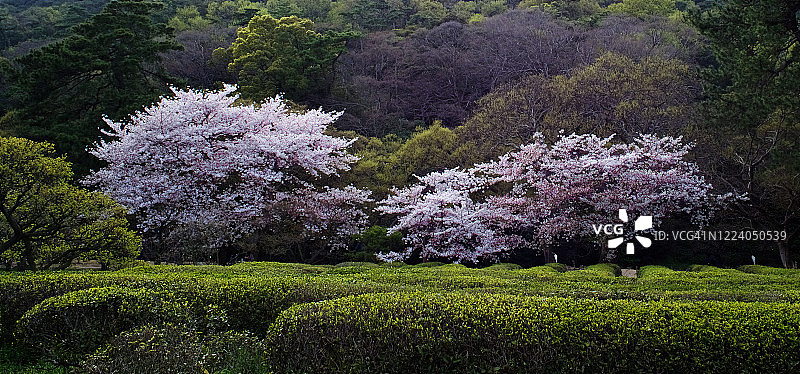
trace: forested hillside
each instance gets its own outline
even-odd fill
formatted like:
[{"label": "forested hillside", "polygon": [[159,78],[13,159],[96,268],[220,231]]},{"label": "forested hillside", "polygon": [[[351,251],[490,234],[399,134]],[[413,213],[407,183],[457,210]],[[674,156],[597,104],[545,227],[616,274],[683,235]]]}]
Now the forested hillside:
[{"label": "forested hillside", "polygon": [[[797,259],[800,205],[800,57],[798,53],[800,2],[793,0],[769,1],[612,0],[522,1],[343,0],[110,1],[0,0],[0,134],[54,143],[56,155],[67,155],[78,180],[116,161],[110,156],[98,158],[97,141],[113,139],[110,125],[128,121],[130,115],[182,89],[222,89],[225,84],[236,85],[240,105],[257,104],[280,93],[291,113],[320,108],[333,114],[324,136],[348,139],[348,151],[359,160],[321,173],[312,184],[305,173],[297,174],[297,184],[277,187],[276,192],[319,184],[332,191],[347,191],[347,185],[372,194],[361,202],[369,209],[399,188],[424,185],[418,177],[452,168],[468,169],[519,149],[521,144],[566,144],[569,134],[589,134],[614,144],[640,144],[667,144],[642,140],[641,134],[676,137],[691,147],[676,157],[695,166],[719,201],[702,224],[713,230],[767,230],[786,233],[782,239],[769,241],[666,243],[656,252],[623,261],[742,264],[755,255],[774,265],[791,266]],[[298,215],[224,240],[225,255],[250,252],[260,259],[334,261],[344,258],[374,258],[375,252],[404,245],[399,238],[384,235],[398,216],[373,214],[365,222],[368,231],[332,248],[329,233],[312,240],[297,227]],[[572,263],[596,263],[604,254],[593,241],[572,234],[548,239],[546,254],[556,250]],[[164,227],[143,232],[145,254],[154,258],[196,259],[195,252],[166,250]],[[666,228],[697,229],[689,219],[696,212],[678,208],[663,220]],[[520,263],[549,262],[538,247],[503,254]],[[503,185],[491,185],[486,196],[504,194]],[[150,218],[133,214],[132,223],[140,226]],[[110,183],[96,180],[88,188],[109,188]],[[228,179],[215,182],[226,187],[244,182]],[[526,244],[540,234],[525,231]],[[678,189],[678,180],[659,181]],[[692,202],[690,206],[705,209],[704,203]]]}]

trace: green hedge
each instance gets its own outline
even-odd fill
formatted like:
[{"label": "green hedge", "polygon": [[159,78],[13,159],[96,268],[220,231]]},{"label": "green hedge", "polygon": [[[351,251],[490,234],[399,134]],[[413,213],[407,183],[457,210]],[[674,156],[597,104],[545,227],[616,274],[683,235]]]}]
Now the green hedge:
[{"label": "green hedge", "polygon": [[567,271],[567,267],[565,264],[561,263],[548,263],[544,265],[550,267],[557,271],[562,273]]},{"label": "green hedge", "polygon": [[194,330],[183,325],[147,325],[126,331],[111,339],[110,343],[88,357],[81,365],[82,373],[114,373],[119,374],[168,373],[265,373],[267,369],[264,341],[250,335],[231,331],[217,332],[209,334],[201,334]]},{"label": "green hedge", "polygon": [[619,265],[610,263],[603,263],[599,264],[593,265],[587,267],[586,270],[601,273],[609,274],[615,276],[621,276],[622,274],[621,268]]},{"label": "green hedge", "polygon": [[483,268],[486,270],[518,270],[522,268],[520,265],[511,263],[499,263]]},{"label": "green hedge", "polygon": [[579,298],[655,300],[662,299],[685,300],[776,301],[799,301],[800,277],[745,273],[737,270],[697,267],[697,271],[672,271],[662,267],[642,267],[638,279],[615,276],[619,268],[608,264],[593,265],[584,270],[560,273],[551,265],[515,270],[472,269],[459,265],[385,267],[351,266],[340,267],[274,263],[245,263],[229,267],[213,266],[146,266],[114,272],[52,272],[0,274],[0,336],[7,340],[16,321],[29,309],[48,298],[83,289],[114,286],[147,289],[159,292],[169,292],[185,302],[198,314],[211,304],[223,308],[234,328],[263,335],[279,312],[295,304],[375,292],[424,290],[437,291],[574,297]]},{"label": "green hedge", "polygon": [[61,364],[76,365],[84,355],[93,351],[108,340],[121,332],[146,323],[186,321],[189,317],[181,306],[168,301],[170,297],[150,290],[133,290],[115,287],[105,287],[76,291],[47,299],[31,309],[18,320],[14,335],[16,339],[42,351],[46,356]]},{"label": "green hedge", "polygon": [[800,269],[788,269],[782,268],[770,267],[759,265],[745,265],[740,267],[736,269],[746,273],[768,275],[784,276],[793,277],[800,277]]},{"label": "green hedge", "polygon": [[637,278],[639,278],[666,277],[675,276],[675,271],[669,268],[664,266],[651,265],[641,267],[637,272]]},{"label": "green hedge", "polygon": [[629,300],[579,300],[575,299],[439,293],[389,293],[356,296],[316,303],[294,306],[281,314],[267,337],[275,372],[321,373],[488,373],[546,372],[551,373],[595,372],[607,373],[662,372],[749,373],[753,372],[790,373],[800,371],[800,305],[776,303],[696,302],[640,302]]}]

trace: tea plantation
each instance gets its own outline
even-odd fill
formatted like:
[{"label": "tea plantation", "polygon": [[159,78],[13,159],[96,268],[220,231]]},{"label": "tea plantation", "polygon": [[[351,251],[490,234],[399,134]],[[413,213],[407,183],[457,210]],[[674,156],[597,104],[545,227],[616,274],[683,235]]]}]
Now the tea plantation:
[{"label": "tea plantation", "polygon": [[144,266],[112,272],[80,271],[22,273],[0,273],[0,372],[39,373],[83,372],[92,373],[507,373],[639,372],[784,373],[800,372],[800,271],[746,265],[737,270],[697,266],[681,272],[658,266],[641,267],[637,278],[622,277],[616,265],[602,264],[570,272],[558,263],[526,269],[505,263],[482,269],[432,263],[410,266],[351,263],[329,266],[277,263],[245,263],[233,266]]}]

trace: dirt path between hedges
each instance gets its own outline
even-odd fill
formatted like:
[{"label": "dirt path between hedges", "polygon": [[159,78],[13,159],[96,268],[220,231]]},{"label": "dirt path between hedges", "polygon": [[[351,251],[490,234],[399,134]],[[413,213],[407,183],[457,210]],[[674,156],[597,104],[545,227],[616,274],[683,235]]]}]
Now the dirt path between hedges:
[{"label": "dirt path between hedges", "polygon": [[633,269],[622,269],[622,276],[627,277],[636,278],[637,276],[637,270]]}]

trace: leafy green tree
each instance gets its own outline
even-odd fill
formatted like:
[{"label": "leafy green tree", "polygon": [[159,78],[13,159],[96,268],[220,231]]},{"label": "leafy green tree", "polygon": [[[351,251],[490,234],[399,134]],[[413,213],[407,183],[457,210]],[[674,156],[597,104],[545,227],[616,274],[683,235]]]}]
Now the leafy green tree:
[{"label": "leafy green tree", "polygon": [[203,17],[196,6],[191,5],[179,8],[176,11],[176,15],[171,18],[168,23],[168,26],[177,32],[192,30],[201,30],[207,28],[211,25],[211,21]]},{"label": "leafy green tree", "polygon": [[314,25],[312,21],[294,16],[277,19],[269,15],[260,15],[252,18],[248,25],[238,31],[238,37],[227,51],[218,50],[217,55],[228,54],[230,59],[229,70],[238,75],[241,95],[244,99],[259,100],[281,93],[288,99],[303,103],[311,102],[314,97],[324,96],[330,90],[333,80],[333,66],[339,55],[345,51],[345,41],[354,34],[329,32],[323,34],[313,31]]},{"label": "leafy green tree", "polygon": [[382,226],[374,225],[354,237],[362,244],[362,249],[367,252],[376,253],[395,251],[403,251],[405,244],[402,239],[402,232],[398,231],[389,234],[387,228]]},{"label": "leafy green tree", "polygon": [[220,2],[210,2],[207,7],[207,17],[215,23],[222,26],[231,27],[246,26],[250,19],[259,14],[264,14],[266,11],[266,5],[258,2],[252,2],[248,0],[227,0]]},{"label": "leafy green tree", "polygon": [[480,160],[476,159],[472,143],[464,143],[453,130],[444,127],[438,121],[428,128],[420,128],[409,138],[405,140],[393,134],[380,138],[360,138],[353,146],[353,151],[360,159],[351,170],[342,176],[346,181],[371,190],[376,199],[384,198],[392,187],[401,187],[417,182],[417,176],[458,166],[468,166]]},{"label": "leafy green tree", "polygon": [[332,10],[334,19],[339,18],[344,23],[359,30],[373,31],[382,30],[404,28],[412,11],[412,6],[409,0],[347,0],[343,1],[337,1],[334,5]]},{"label": "leafy green tree", "polygon": [[34,51],[18,60],[20,66],[15,84],[16,91],[21,96],[13,131],[16,135],[36,140],[46,140],[54,143],[60,153],[66,153],[75,163],[79,173],[85,173],[93,164],[85,148],[98,140],[105,125],[102,119],[104,114],[114,119],[120,119],[150,103],[166,90],[166,83],[176,82],[159,67],[160,54],[179,47],[167,37],[171,35],[165,25],[153,22],[150,15],[162,5],[149,2],[124,0],[110,2],[100,14],[77,26],[67,38]]},{"label": "leafy green tree", "polygon": [[458,1],[450,8],[449,13],[449,18],[456,20],[463,23],[467,23],[471,17],[476,14],[477,8],[477,4],[473,1]]},{"label": "leafy green tree", "polygon": [[482,15],[486,17],[490,17],[496,15],[504,13],[504,12],[508,11],[507,1],[503,0],[495,0],[491,1],[487,1],[479,2],[479,7]]},{"label": "leafy green tree", "polygon": [[332,7],[332,2],[328,0],[295,0],[296,5],[300,10],[300,15],[305,18],[308,18],[316,22],[326,20]]},{"label": "leafy green tree", "polygon": [[412,1],[414,12],[409,19],[409,23],[418,25],[423,27],[430,28],[442,23],[447,15],[447,11],[442,3],[436,1],[424,0]]},{"label": "leafy green tree", "polygon": [[611,4],[607,8],[610,13],[621,13],[643,18],[656,16],[665,17],[678,17],[681,12],[677,9],[675,0],[623,0],[622,2]]},{"label": "leafy green tree", "polygon": [[640,133],[654,133],[662,135],[678,135],[682,129],[694,122],[693,114],[699,89],[692,73],[687,65],[679,61],[653,57],[637,62],[622,55],[607,53],[588,66],[577,70],[570,76],[547,77],[542,75],[532,75],[497,89],[479,100],[474,115],[457,131],[462,139],[476,144],[483,158],[496,157],[527,141],[532,134],[540,131],[551,140],[556,140],[560,132],[607,136],[614,134],[623,141],[630,141]]},{"label": "leafy green tree", "polygon": [[704,111],[709,119],[697,132],[705,141],[716,175],[730,191],[747,194],[748,200],[733,204],[734,212],[739,219],[738,228],[746,228],[787,231],[786,240],[777,240],[776,244],[783,266],[792,266],[792,254],[796,252],[800,235],[800,26],[800,0],[769,1],[757,0],[731,0],[717,5],[707,11],[693,13],[691,19],[708,39],[718,65],[705,72],[706,92],[710,99]]},{"label": "leafy green tree", "polygon": [[105,264],[130,260],[138,255],[140,244],[138,236],[129,230],[125,209],[102,193],[88,191],[69,184],[73,175],[69,163],[62,157],[54,158],[55,150],[51,144],[35,142],[27,139],[0,137],[0,259],[4,262],[17,262],[18,269],[31,270],[68,267],[74,259],[95,259]]},{"label": "leafy green tree", "polygon": [[301,10],[296,3],[292,0],[268,0],[266,4],[266,8],[268,13],[272,16],[279,19],[279,18],[293,16],[301,16]]}]

